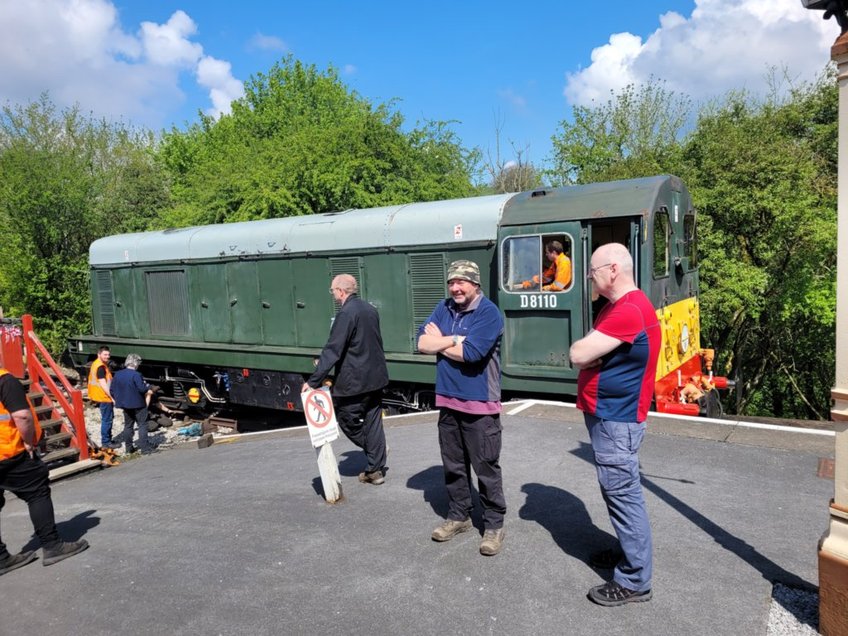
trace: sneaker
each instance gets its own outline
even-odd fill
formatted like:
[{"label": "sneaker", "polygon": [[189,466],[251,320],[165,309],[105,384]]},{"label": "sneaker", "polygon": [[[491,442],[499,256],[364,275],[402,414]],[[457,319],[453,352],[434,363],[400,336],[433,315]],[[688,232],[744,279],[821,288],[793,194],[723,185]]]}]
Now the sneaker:
[{"label": "sneaker", "polygon": [[22,552],[14,555],[10,555],[4,560],[0,562],[0,576],[30,563],[37,558],[35,551],[29,551],[27,552]]},{"label": "sneaker", "polygon": [[384,484],[385,480],[381,470],[370,472],[361,472],[358,477],[359,481],[363,483],[369,483],[375,485],[379,485]]},{"label": "sneaker", "polygon": [[489,556],[493,556],[499,553],[502,547],[505,534],[503,527],[498,529],[489,529],[485,530],[480,546],[479,550],[482,555]]},{"label": "sneaker", "polygon": [[589,560],[590,566],[597,569],[611,569],[615,568],[624,555],[622,551],[616,548],[617,549],[607,549],[597,552],[591,554]]},{"label": "sneaker", "polygon": [[623,605],[629,603],[642,602],[649,601],[652,597],[652,592],[650,589],[639,592],[625,588],[614,580],[601,585],[591,588],[588,594],[588,599],[600,605],[610,607]]},{"label": "sneaker", "polygon": [[466,519],[461,521],[455,520],[448,520],[433,530],[431,536],[432,540],[439,542],[444,542],[450,540],[458,534],[465,532],[471,528],[472,524],[470,519]]},{"label": "sneaker", "polygon": [[89,545],[87,541],[83,539],[75,542],[60,542],[51,548],[43,548],[43,565],[48,566],[75,555],[87,549]]}]

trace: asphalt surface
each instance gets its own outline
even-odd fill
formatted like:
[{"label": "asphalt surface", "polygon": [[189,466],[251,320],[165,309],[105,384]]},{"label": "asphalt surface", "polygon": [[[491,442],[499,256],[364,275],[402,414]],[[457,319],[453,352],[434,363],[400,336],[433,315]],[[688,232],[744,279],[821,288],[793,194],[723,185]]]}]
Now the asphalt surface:
[{"label": "asphalt surface", "polygon": [[[86,538],[92,546],[86,552],[45,569],[39,561],[0,577],[0,634],[340,634],[766,634],[774,582],[805,591],[817,586],[817,542],[826,527],[833,482],[816,476],[819,457],[833,457],[833,437],[653,418],[640,456],[655,545],[653,601],[616,608],[601,608],[586,599],[588,588],[603,582],[606,574],[587,565],[589,553],[613,544],[614,538],[597,485],[581,414],[564,405],[536,404],[517,412],[514,404],[505,409],[502,463],[508,508],[504,552],[492,558],[477,553],[482,526],[479,510],[474,511],[475,530],[439,545],[428,538],[447,510],[433,414],[386,419],[390,469],[384,486],[361,485],[355,476],[365,467],[364,455],[344,438],[333,443],[346,500],[331,506],[322,499],[315,452],[304,429],[255,435],[201,449],[182,447],[53,484],[53,496],[60,530],[66,539]],[[2,516],[3,539],[11,550],[37,547],[24,503],[9,495]]]}]

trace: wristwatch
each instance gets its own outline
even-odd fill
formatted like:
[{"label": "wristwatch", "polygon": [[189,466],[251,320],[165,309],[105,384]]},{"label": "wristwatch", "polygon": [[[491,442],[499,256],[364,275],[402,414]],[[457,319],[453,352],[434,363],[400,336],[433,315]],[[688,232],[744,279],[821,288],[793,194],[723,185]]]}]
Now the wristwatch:
[{"label": "wristwatch", "polygon": [[455,347],[459,342],[459,336],[456,334],[455,333],[452,337],[452,342]]}]

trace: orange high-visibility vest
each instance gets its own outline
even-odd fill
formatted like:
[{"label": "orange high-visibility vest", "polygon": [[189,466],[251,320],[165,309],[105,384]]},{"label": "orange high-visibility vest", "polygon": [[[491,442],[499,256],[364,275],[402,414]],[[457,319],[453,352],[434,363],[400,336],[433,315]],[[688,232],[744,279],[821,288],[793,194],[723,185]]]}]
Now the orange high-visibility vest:
[{"label": "orange high-visibility vest", "polygon": [[[16,456],[26,450],[23,440],[10,412],[0,400],[0,461]],[[37,416],[27,397],[27,402],[32,415],[36,434],[35,437],[36,441],[41,438],[42,430],[38,421]],[[0,368],[0,378],[9,372],[4,368]]]},{"label": "orange high-visibility vest", "polygon": [[106,365],[98,358],[92,363],[88,378],[88,397],[91,402],[112,402],[111,398],[103,389],[100,385],[97,378],[97,371],[101,366],[105,369],[107,384],[112,380],[112,375],[107,364]]}]

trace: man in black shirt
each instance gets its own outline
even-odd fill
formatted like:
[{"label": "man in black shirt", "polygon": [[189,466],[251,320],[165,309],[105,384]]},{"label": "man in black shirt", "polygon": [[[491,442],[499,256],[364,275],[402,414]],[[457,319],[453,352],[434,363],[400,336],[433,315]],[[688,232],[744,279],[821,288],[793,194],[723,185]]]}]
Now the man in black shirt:
[{"label": "man in black shirt", "polygon": [[323,349],[315,371],[303,385],[302,391],[319,388],[335,366],[335,380],[332,391],[339,426],[349,439],[365,451],[369,466],[359,476],[359,481],[375,485],[383,484],[386,458],[386,443],[382,420],[382,390],[388,383],[388,374],[380,330],[379,315],[376,309],[357,295],[358,288],[356,279],[347,273],[333,277],[330,292],[341,306],[332,324],[329,338]]},{"label": "man in black shirt", "polygon": [[[8,490],[27,503],[32,524],[43,548],[43,566],[51,565],[85,550],[88,546],[87,541],[65,542],[60,539],[55,522],[53,506],[49,484],[49,470],[34,450],[42,433],[36,416],[19,381],[4,369],[0,367],[0,511],[5,503],[4,491]],[[37,557],[34,550],[11,555],[0,539],[0,576],[31,562]]]}]

